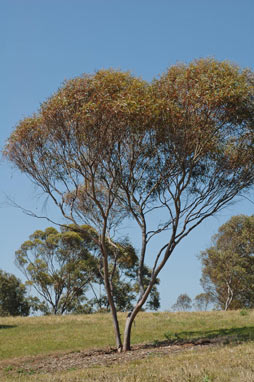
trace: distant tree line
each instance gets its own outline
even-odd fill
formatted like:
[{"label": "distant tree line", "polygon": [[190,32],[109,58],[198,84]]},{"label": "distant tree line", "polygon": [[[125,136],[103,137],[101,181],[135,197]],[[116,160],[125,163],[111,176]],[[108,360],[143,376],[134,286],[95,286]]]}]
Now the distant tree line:
[{"label": "distant tree line", "polygon": [[[16,276],[0,270],[0,315],[25,316],[38,312],[44,314],[89,313],[109,311],[109,304],[103,286],[103,277],[102,254],[90,236],[97,234],[90,226],[83,226],[82,234],[74,231],[71,225],[59,231],[51,226],[43,231],[37,229],[21,246],[15,253],[16,264],[27,280],[24,285]],[[200,254],[202,269],[201,284],[204,290],[192,300],[187,293],[180,294],[170,309],[174,311],[206,310],[211,308],[226,310],[231,309],[254,308],[254,216],[239,215],[233,217],[219,228],[218,232],[212,239],[213,245]],[[115,303],[119,311],[129,311],[137,299],[138,289],[135,278],[137,272],[138,260],[135,250],[128,240],[124,239],[120,242],[107,242],[110,255],[110,273],[111,287],[114,291]],[[146,306],[150,310],[157,310],[160,306],[160,299],[158,289],[159,280],[157,280]],[[36,291],[37,297],[27,296],[27,289],[30,285]],[[144,267],[148,279],[151,272],[149,268]]]},{"label": "distant tree line", "polygon": [[210,305],[211,304],[211,300],[209,298],[206,293],[201,293],[196,296],[193,301],[187,293],[183,293],[178,296],[176,302],[171,306],[171,310],[174,311],[189,311],[192,309],[198,311],[206,311]]}]

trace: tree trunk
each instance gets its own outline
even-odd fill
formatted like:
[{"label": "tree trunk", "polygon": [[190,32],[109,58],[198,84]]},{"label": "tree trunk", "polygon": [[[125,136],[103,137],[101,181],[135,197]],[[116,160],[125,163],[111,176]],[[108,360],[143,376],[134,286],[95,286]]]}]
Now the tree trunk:
[{"label": "tree trunk", "polygon": [[111,304],[110,307],[112,315],[114,326],[115,335],[117,351],[120,352],[121,352],[123,348],[122,344],[120,331],[119,324],[115,307],[114,305],[112,310],[112,308]]},{"label": "tree trunk", "polygon": [[[115,304],[113,299],[111,286],[109,283],[109,294],[107,290],[108,299],[112,316],[114,326],[116,343],[117,351],[120,352],[122,351],[122,346],[121,335],[119,325],[116,308],[115,309]],[[107,287],[105,288],[107,289]]]},{"label": "tree trunk", "polygon": [[155,276],[154,276],[142,297],[138,302],[134,309],[133,310],[128,316],[126,320],[125,326],[124,337],[123,347],[123,351],[126,351],[131,350],[131,344],[130,346],[131,340],[131,333],[132,325],[136,316],[146,301],[148,297],[153,286],[154,286],[157,275]]},{"label": "tree trunk", "polygon": [[114,326],[115,336],[117,351],[120,352],[122,351],[122,344],[120,331],[119,324],[117,316],[117,312],[115,306],[112,294],[109,278],[108,264],[106,250],[103,254],[103,259],[104,279],[104,283],[107,295],[109,305],[112,316]]},{"label": "tree trunk", "polygon": [[227,282],[228,292],[227,299],[226,301],[224,310],[227,311],[229,307],[230,303],[231,304],[233,297],[234,294],[232,288],[230,286],[229,282]]},{"label": "tree trunk", "polygon": [[123,343],[123,352],[131,350],[131,331],[133,322],[136,315],[140,309],[140,307],[136,312],[135,316],[132,314],[136,311],[135,310],[130,314],[128,316],[126,320],[125,327]]}]

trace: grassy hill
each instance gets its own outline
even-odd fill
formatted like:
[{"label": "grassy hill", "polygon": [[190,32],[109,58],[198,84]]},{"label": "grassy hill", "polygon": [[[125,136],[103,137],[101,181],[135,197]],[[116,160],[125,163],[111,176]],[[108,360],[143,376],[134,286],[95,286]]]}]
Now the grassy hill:
[{"label": "grassy hill", "polygon": [[[110,314],[79,315],[17,318],[12,317],[0,318],[0,381],[52,381],[56,382],[107,381],[115,382],[120,381],[136,382],[141,381],[204,382],[221,381],[254,381],[254,311],[234,311],[230,312],[157,313],[140,313],[136,319],[132,337],[133,351],[119,355],[114,352],[114,337]],[[122,313],[119,318],[123,331],[123,325],[126,314]]]}]

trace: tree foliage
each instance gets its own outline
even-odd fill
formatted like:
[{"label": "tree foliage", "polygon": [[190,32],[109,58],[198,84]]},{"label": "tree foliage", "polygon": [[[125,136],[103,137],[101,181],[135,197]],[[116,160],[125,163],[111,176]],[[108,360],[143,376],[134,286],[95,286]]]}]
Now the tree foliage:
[{"label": "tree foliage", "polygon": [[189,294],[183,293],[185,294],[180,294],[177,299],[176,303],[172,305],[171,309],[174,311],[186,311],[191,310],[192,306],[192,299],[187,295]]},{"label": "tree foliage", "polygon": [[0,269],[0,316],[29,316],[30,305],[29,298],[26,297],[26,290],[25,285],[22,284],[20,280],[16,278],[16,276],[5,272]]},{"label": "tree foliage", "polygon": [[[32,179],[56,204],[65,218],[73,223],[81,231],[81,224],[89,224],[98,233],[93,239],[102,252],[104,284],[113,319],[117,349],[122,350],[122,344],[113,292],[110,282],[109,257],[107,243],[117,232],[126,218],[134,219],[140,231],[140,250],[137,277],[139,299],[126,320],[123,349],[129,350],[132,323],[149,296],[160,272],[181,240],[206,218],[216,213],[236,196],[253,185],[254,176],[253,151],[253,134],[254,86],[253,73],[226,62],[219,62],[213,59],[201,59],[186,65],[180,64],[172,67],[158,79],[149,84],[126,73],[109,70],[102,70],[90,76],[86,75],[69,81],[44,103],[37,114],[20,122],[10,137],[5,149],[5,156]],[[153,254],[149,249],[150,241],[164,231],[161,247]],[[149,255],[153,263],[149,283],[145,282],[145,259]],[[154,221],[154,210],[160,210],[161,221]]]},{"label": "tree foliage", "polygon": [[196,310],[201,311],[206,311],[211,303],[214,303],[214,298],[208,293],[201,293],[196,296],[195,297],[194,302],[194,306]]},{"label": "tree foliage", "polygon": [[208,298],[220,308],[223,309],[254,308],[254,216],[239,215],[233,217],[226,223],[220,227],[218,232],[213,238],[213,246],[207,249],[201,253],[202,269],[202,277],[201,282]]},{"label": "tree foliage", "polygon": [[32,285],[37,292],[43,299],[43,303],[39,308],[46,313],[62,314],[67,311],[70,311],[75,301],[81,299],[88,284],[92,279],[93,268],[94,264],[93,259],[90,255],[87,247],[81,237],[77,233],[70,231],[58,232],[54,227],[48,227],[45,231],[37,230],[22,244],[20,249],[15,252],[17,266],[24,274],[27,279],[27,284]]},{"label": "tree foliage", "polygon": [[[22,244],[20,249],[15,252],[17,265],[27,279],[27,284],[33,286],[42,301],[35,297],[31,302],[34,311],[39,310],[45,314],[62,314],[66,312],[79,313],[90,313],[109,309],[108,301],[104,293],[103,282],[104,275],[103,262],[101,250],[93,241],[93,237],[97,237],[97,233],[89,226],[82,226],[82,233],[75,232],[71,225],[59,231],[51,226],[43,231],[37,230]],[[132,308],[137,296],[137,288],[135,278],[137,269],[138,259],[134,249],[126,239],[120,242],[107,241],[110,286],[112,290],[116,307],[120,311],[125,311]],[[159,309],[159,297],[155,284],[153,295],[149,302],[149,309]],[[93,293],[94,298],[90,299],[84,294],[89,291]],[[146,274],[149,275],[149,269],[145,267]]]}]

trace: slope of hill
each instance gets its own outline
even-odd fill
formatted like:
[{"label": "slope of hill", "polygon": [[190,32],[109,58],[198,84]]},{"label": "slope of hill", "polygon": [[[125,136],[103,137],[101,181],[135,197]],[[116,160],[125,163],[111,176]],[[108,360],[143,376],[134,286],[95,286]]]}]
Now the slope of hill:
[{"label": "slope of hill", "polygon": [[[92,315],[33,317],[20,318],[8,317],[0,319],[0,381],[52,381],[56,382],[107,381],[115,382],[120,381],[136,382],[141,381],[187,381],[191,382],[234,381],[254,381],[254,370],[253,366],[254,352],[254,311],[230,311],[228,312],[155,313],[142,313],[137,317],[133,331],[133,350],[127,353],[117,354],[114,349],[113,329],[111,323],[111,318],[109,314],[96,314]],[[122,325],[125,313],[120,315]]]}]

